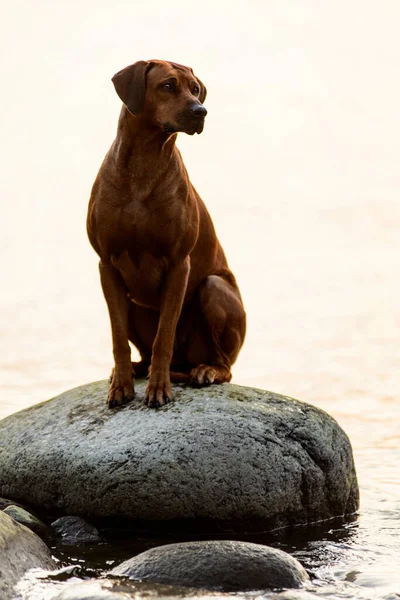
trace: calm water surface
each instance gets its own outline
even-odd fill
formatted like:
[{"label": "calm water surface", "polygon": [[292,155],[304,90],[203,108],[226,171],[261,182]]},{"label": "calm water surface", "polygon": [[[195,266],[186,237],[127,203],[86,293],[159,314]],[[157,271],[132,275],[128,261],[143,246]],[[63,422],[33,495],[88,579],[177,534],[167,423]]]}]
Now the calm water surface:
[{"label": "calm water surface", "polygon": [[[112,364],[108,317],[99,284],[96,258],[85,237],[86,202],[99,165],[113,138],[120,105],[108,80],[118,70],[136,59],[161,57],[192,65],[209,90],[207,123],[203,135],[178,139],[191,177],[208,206],[231,265],[239,281],[248,315],[248,338],[234,370],[234,382],[265,388],[312,403],[334,415],[352,440],[361,493],[361,511],[357,520],[286,540],[271,541],[294,553],[316,577],[310,592],[330,598],[392,598],[400,596],[399,371],[400,305],[400,173],[397,160],[400,154],[398,4],[395,0],[379,3],[356,0],[321,3],[317,0],[252,2],[226,9],[211,2],[194,18],[183,1],[172,0],[174,10],[157,0],[141,5],[87,1],[86,16],[76,3],[41,1],[39,11],[35,3],[9,6],[1,42],[6,86],[1,95],[2,142],[0,146],[1,258],[0,417],[87,382],[107,377]],[[198,31],[207,32],[207,43],[200,44],[193,32],[194,21]]]}]

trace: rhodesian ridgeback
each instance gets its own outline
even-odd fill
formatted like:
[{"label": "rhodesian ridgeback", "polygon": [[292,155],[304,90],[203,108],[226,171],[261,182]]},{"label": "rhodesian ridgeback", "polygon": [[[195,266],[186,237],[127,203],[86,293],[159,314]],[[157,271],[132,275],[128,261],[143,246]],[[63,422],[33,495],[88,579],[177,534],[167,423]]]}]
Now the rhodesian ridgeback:
[{"label": "rhodesian ridgeback", "polygon": [[[123,103],[116,137],[101,166],[93,187],[88,210],[87,227],[90,242],[100,258],[99,268],[102,287],[110,315],[114,362],[107,402],[110,407],[123,405],[134,397],[134,377],[149,376],[144,402],[151,407],[159,407],[169,402],[173,396],[171,382],[188,382],[197,387],[231,381],[231,365],[237,357],[245,336],[246,318],[239,290],[216,235],[212,221],[203,202],[190,181],[180,153],[175,144],[178,131],[192,135],[202,132],[207,111],[203,105],[207,90],[190,68],[171,62],[152,60],[138,62],[123,69],[112,78],[116,91]],[[140,362],[132,362],[129,341],[139,350]]]}]

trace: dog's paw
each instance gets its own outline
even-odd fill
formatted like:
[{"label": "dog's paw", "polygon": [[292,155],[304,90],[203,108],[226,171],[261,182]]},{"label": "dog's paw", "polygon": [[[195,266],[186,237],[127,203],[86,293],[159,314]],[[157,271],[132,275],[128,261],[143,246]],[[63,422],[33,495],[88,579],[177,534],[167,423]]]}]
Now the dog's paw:
[{"label": "dog's paw", "polygon": [[164,380],[150,376],[149,382],[146,391],[144,400],[144,404],[151,408],[158,408],[167,404],[171,401],[172,397],[172,387],[169,378]]},{"label": "dog's paw", "polygon": [[227,369],[201,364],[191,370],[190,375],[190,379],[191,385],[199,387],[202,386],[206,386],[210,385],[214,383],[217,384],[226,381],[230,381],[230,373]]},{"label": "dog's paw", "polygon": [[108,393],[107,402],[108,408],[114,408],[119,406],[123,406],[133,399],[135,394],[134,391],[133,383],[131,382],[124,385],[117,385],[112,381]]}]

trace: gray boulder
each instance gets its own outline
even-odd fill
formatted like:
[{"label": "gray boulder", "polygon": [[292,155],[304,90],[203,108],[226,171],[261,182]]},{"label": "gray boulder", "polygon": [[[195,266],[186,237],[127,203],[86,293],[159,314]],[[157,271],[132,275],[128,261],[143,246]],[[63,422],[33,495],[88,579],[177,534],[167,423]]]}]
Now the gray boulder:
[{"label": "gray boulder", "polygon": [[158,410],[148,408],[142,404],[146,381],[136,382],[136,399],[123,408],[110,410],[106,405],[108,383],[98,382],[82,386],[8,417],[0,422],[0,494],[41,509],[89,517],[123,517],[150,521],[188,520],[215,525],[228,522],[234,530],[267,529],[309,523],[356,512],[358,505],[358,489],[351,447],[348,438],[333,418],[321,410],[299,401],[266,391],[230,384],[199,389],[175,386],[174,402]]},{"label": "gray boulder", "polygon": [[309,578],[305,570],[296,559],[283,551],[256,544],[234,541],[202,541],[173,544],[153,548],[126,561],[112,570],[110,575],[123,575],[137,580],[207,589],[216,589],[226,592],[280,588],[300,588]]},{"label": "gray boulder", "polygon": [[26,527],[22,525],[0,510],[0,596],[1,600],[8,600],[14,598],[13,588],[26,571],[32,568],[54,569],[56,565],[52,558],[49,550],[42,540]]}]

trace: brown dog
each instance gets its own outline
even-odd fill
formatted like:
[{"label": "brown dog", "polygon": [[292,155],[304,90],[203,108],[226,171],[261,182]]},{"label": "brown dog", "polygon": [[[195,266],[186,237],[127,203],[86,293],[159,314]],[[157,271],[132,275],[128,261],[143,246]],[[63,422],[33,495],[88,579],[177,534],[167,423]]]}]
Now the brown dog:
[{"label": "brown dog", "polygon": [[[116,138],[104,160],[93,187],[88,212],[87,226],[90,242],[100,257],[101,283],[110,314],[115,365],[113,370],[108,397],[109,407],[124,404],[134,397],[133,377],[150,375],[144,402],[153,408],[167,403],[172,397],[171,381],[190,381],[194,386],[231,381],[231,366],[237,357],[245,336],[245,314],[237,285],[215,233],[211,219],[202,201],[191,183],[179,152],[175,145],[178,131],[193,134],[202,132],[207,111],[202,104],[206,96],[206,89],[190,68],[171,62],[153,60],[138,62],[123,69],[113,77],[114,86],[123,103]],[[142,360],[137,363],[131,363],[129,339],[139,351]]]}]

